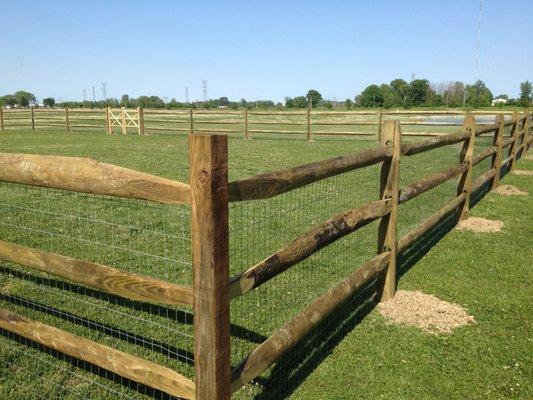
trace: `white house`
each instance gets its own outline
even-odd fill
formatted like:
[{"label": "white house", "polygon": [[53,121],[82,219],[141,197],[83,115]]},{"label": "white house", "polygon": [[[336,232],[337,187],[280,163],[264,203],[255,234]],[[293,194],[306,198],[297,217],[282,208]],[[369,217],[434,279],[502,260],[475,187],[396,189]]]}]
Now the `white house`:
[{"label": "white house", "polygon": [[496,98],[498,99],[493,99],[492,102],[492,106],[494,106],[500,104],[505,104],[509,101],[507,99],[501,98]]}]

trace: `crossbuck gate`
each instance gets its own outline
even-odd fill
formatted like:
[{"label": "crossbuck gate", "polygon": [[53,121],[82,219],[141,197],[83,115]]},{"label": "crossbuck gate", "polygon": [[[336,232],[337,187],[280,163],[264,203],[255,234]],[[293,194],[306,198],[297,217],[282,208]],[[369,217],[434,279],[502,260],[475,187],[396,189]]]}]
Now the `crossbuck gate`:
[{"label": "crossbuck gate", "polygon": [[127,134],[128,128],[136,128],[138,134],[144,134],[144,125],[142,115],[143,111],[140,107],[134,110],[128,110],[124,107],[122,107],[118,110],[112,110],[109,106],[106,110],[106,123],[107,133],[110,134],[114,133],[114,128],[116,127],[120,128],[120,132],[123,134]]}]

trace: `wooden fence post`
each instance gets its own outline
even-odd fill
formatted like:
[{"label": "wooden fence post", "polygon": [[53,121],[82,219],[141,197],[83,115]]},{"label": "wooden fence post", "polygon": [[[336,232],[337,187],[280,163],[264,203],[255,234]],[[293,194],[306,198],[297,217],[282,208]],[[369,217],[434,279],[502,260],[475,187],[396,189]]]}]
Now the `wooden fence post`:
[{"label": "wooden fence post", "polygon": [[121,126],[122,134],[127,134],[127,129],[126,116],[125,107],[121,107]]},{"label": "wooden fence post", "polygon": [[312,103],[310,97],[308,100],[308,104],[306,112],[307,121],[306,124],[306,128],[307,142],[310,143],[312,142],[311,123],[311,111]]},{"label": "wooden fence post", "polygon": [[496,116],[496,121],[499,125],[499,127],[495,134],[493,142],[493,146],[496,146],[496,153],[493,155],[492,160],[491,167],[495,170],[495,174],[493,179],[492,184],[491,190],[495,189],[499,186],[501,165],[503,148],[502,148],[504,132],[505,128],[504,123],[504,115],[500,114]]},{"label": "wooden fence post", "polygon": [[391,209],[390,213],[381,218],[378,233],[378,254],[386,251],[390,251],[391,255],[388,266],[384,271],[382,275],[381,301],[385,301],[394,297],[396,290],[397,279],[396,275],[397,241],[398,202],[399,186],[399,167],[401,151],[401,138],[400,123],[397,119],[384,122],[379,141],[382,144],[392,148],[392,155],[384,161],[381,168],[380,185],[380,195],[381,199],[390,199],[391,203]]},{"label": "wooden fence post", "polygon": [[194,132],[194,122],[193,115],[193,111],[192,107],[189,111],[189,115],[190,129],[190,134],[192,135]]},{"label": "wooden fence post", "polygon": [[31,129],[34,130],[35,130],[35,117],[34,108],[32,105],[30,109],[31,113]]},{"label": "wooden fence post", "polygon": [[515,122],[512,126],[511,131],[511,138],[514,138],[513,144],[512,142],[509,149],[509,156],[513,156],[510,162],[510,170],[514,170],[516,161],[516,150],[518,146],[518,136],[521,130],[520,125],[520,114],[515,111],[513,115]]},{"label": "wooden fence post", "polygon": [[378,114],[378,141],[381,136],[382,131],[383,117],[383,110],[381,107]]},{"label": "wooden fence post", "polygon": [[248,128],[248,110],[245,106],[244,111],[244,138],[245,140],[249,140],[250,138]]},{"label": "wooden fence post", "polygon": [[4,131],[4,118],[3,109],[0,105],[0,130],[3,131]]},{"label": "wooden fence post", "polygon": [[464,219],[468,217],[472,187],[472,177],[474,148],[475,142],[476,124],[475,117],[468,113],[465,116],[463,124],[463,128],[470,133],[470,137],[464,141],[460,156],[460,164],[465,164],[467,167],[466,171],[462,173],[460,179],[457,190],[457,197],[464,193],[465,195],[465,199],[459,214],[459,219]]},{"label": "wooden fence post", "polygon": [[67,133],[70,132],[70,128],[69,113],[69,108],[67,107],[65,107],[65,130]]},{"label": "wooden fence post", "polygon": [[523,134],[521,142],[522,145],[523,143],[523,149],[521,155],[524,155],[528,148],[530,140],[529,135],[530,125],[529,118],[530,120],[529,110],[526,108],[523,113],[525,118],[523,124]]},{"label": "wooden fence post", "polygon": [[191,224],[194,312],[194,345],[196,400],[229,400],[231,396],[230,339],[229,278],[228,186],[228,163],[227,135],[207,135],[189,135],[191,203]]},{"label": "wooden fence post", "polygon": [[138,107],[137,111],[138,119],[138,131],[139,135],[144,135],[145,131],[144,126],[144,112],[142,107]]}]

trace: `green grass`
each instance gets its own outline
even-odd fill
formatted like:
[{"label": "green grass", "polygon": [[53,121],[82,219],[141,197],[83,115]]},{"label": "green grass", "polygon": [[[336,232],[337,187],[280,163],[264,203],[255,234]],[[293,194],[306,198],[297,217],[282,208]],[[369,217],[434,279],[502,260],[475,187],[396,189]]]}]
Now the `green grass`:
[{"label": "green grass", "polygon": [[[504,220],[504,232],[492,236],[453,231],[401,279],[399,288],[418,289],[466,306],[478,323],[444,337],[429,336],[412,328],[389,326],[374,310],[332,349],[332,353],[315,367],[302,374],[288,394],[297,399],[406,398],[528,398],[532,396],[528,332],[530,273],[528,269],[531,202],[528,197],[502,197],[491,193],[475,207],[472,214]],[[191,276],[187,207],[167,206],[0,184],[0,238],[189,285]],[[192,350],[190,316],[151,306],[134,309],[116,299],[106,299],[82,289],[74,294],[72,285],[4,262],[0,277],[0,306],[170,367],[192,378],[192,366],[165,356],[157,348],[175,346],[183,356]],[[261,260],[298,235],[334,214],[378,198],[378,166],[331,178],[265,201],[239,203],[230,205],[231,271],[233,275]],[[376,227],[374,223],[324,249],[258,289],[232,303],[232,362],[234,366],[261,341],[313,300],[375,254]],[[188,182],[187,139],[185,135],[108,135],[84,132],[67,134],[46,130],[33,132],[25,130],[0,134],[0,151],[82,156]],[[137,398],[138,393],[81,370],[39,351],[20,346],[4,337],[0,341],[0,384],[0,398],[118,398],[101,385]],[[304,137],[289,135],[263,135],[251,141],[244,141],[237,135],[230,137],[229,171],[231,180],[372,147],[373,138],[317,137],[315,143],[305,144]],[[455,179],[400,207],[400,235],[408,231],[455,195]],[[404,186],[430,173],[458,163],[458,144],[401,160],[401,181]],[[504,180],[532,192],[530,177],[508,175]],[[245,398],[262,393],[260,385],[249,385],[234,397]],[[86,319],[47,314],[37,303]],[[479,139],[476,154],[489,144],[489,139]],[[264,375],[264,379],[284,369],[281,364]],[[475,168],[476,176],[488,168],[488,161]],[[111,329],[95,329],[95,323],[109,325]],[[18,297],[33,301],[32,305],[16,300]],[[520,167],[531,165],[531,161],[520,161]],[[125,339],[137,334],[136,343]],[[140,346],[141,339],[152,344]],[[129,333],[116,334],[118,328]]]}]

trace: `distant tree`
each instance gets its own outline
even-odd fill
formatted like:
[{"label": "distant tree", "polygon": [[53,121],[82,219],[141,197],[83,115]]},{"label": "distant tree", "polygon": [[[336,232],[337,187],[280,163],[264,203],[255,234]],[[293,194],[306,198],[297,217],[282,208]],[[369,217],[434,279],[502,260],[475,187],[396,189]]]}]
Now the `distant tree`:
[{"label": "distant tree", "polygon": [[493,96],[490,90],[486,86],[484,82],[479,80],[472,85],[467,85],[466,88],[467,104],[470,106],[475,108],[485,106],[490,106]]},{"label": "distant tree", "polygon": [[295,108],[305,108],[307,107],[307,103],[308,101],[306,97],[302,96],[297,96],[292,99],[294,109]]},{"label": "distant tree", "polygon": [[431,88],[428,80],[424,79],[416,79],[411,81],[407,92],[407,105],[416,106],[425,105],[429,97],[431,90]]},{"label": "distant tree", "polygon": [[4,107],[8,106],[10,107],[14,107],[17,103],[17,101],[13,95],[7,95],[0,97],[0,106]]},{"label": "distant tree", "polygon": [[173,109],[182,108],[183,106],[183,104],[178,102],[175,98],[172,98],[168,104],[168,108]]},{"label": "distant tree", "polygon": [[394,98],[394,106],[404,106],[406,102],[409,87],[409,83],[402,79],[396,79],[391,81],[389,85],[392,91]]},{"label": "distant tree", "polygon": [[383,102],[382,106],[386,108],[390,108],[394,106],[396,103],[396,97],[394,92],[389,85],[385,84],[382,84],[379,88],[383,98]]},{"label": "distant tree", "polygon": [[289,97],[285,97],[285,106],[288,108],[294,108],[294,103],[293,99]]},{"label": "distant tree", "polygon": [[54,98],[53,97],[43,98],[43,105],[50,108],[54,107],[55,103],[56,103]]},{"label": "distant tree", "polygon": [[347,109],[351,109],[353,106],[353,101],[350,99],[346,99],[344,103],[344,104]]},{"label": "distant tree", "polygon": [[248,104],[246,100],[243,97],[240,101],[240,104],[242,108],[246,108]]},{"label": "distant tree", "polygon": [[227,107],[231,104],[230,103],[227,97],[220,97],[218,101],[218,105],[223,107]]},{"label": "distant tree", "polygon": [[36,99],[35,95],[29,92],[23,91],[17,91],[13,96],[17,104],[22,107],[26,107],[30,105],[30,103],[35,103]]},{"label": "distant tree", "polygon": [[494,99],[502,99],[509,100],[509,96],[506,94],[500,94],[496,96],[495,95]]},{"label": "distant tree", "polygon": [[333,102],[329,100],[322,100],[319,105],[327,109],[332,109],[333,107]]},{"label": "distant tree", "polygon": [[526,80],[520,84],[520,105],[527,107],[530,105],[532,97],[532,84],[530,81]]},{"label": "distant tree", "polygon": [[120,104],[124,107],[128,107],[130,100],[130,98],[128,94],[123,94],[121,97],[121,99]]},{"label": "distant tree", "polygon": [[357,103],[362,107],[379,107],[383,106],[383,95],[380,89],[377,85],[369,85],[357,98]]},{"label": "distant tree", "polygon": [[312,107],[316,107],[320,102],[322,99],[322,95],[317,91],[313,89],[312,89],[307,92],[306,99],[311,102]]}]

